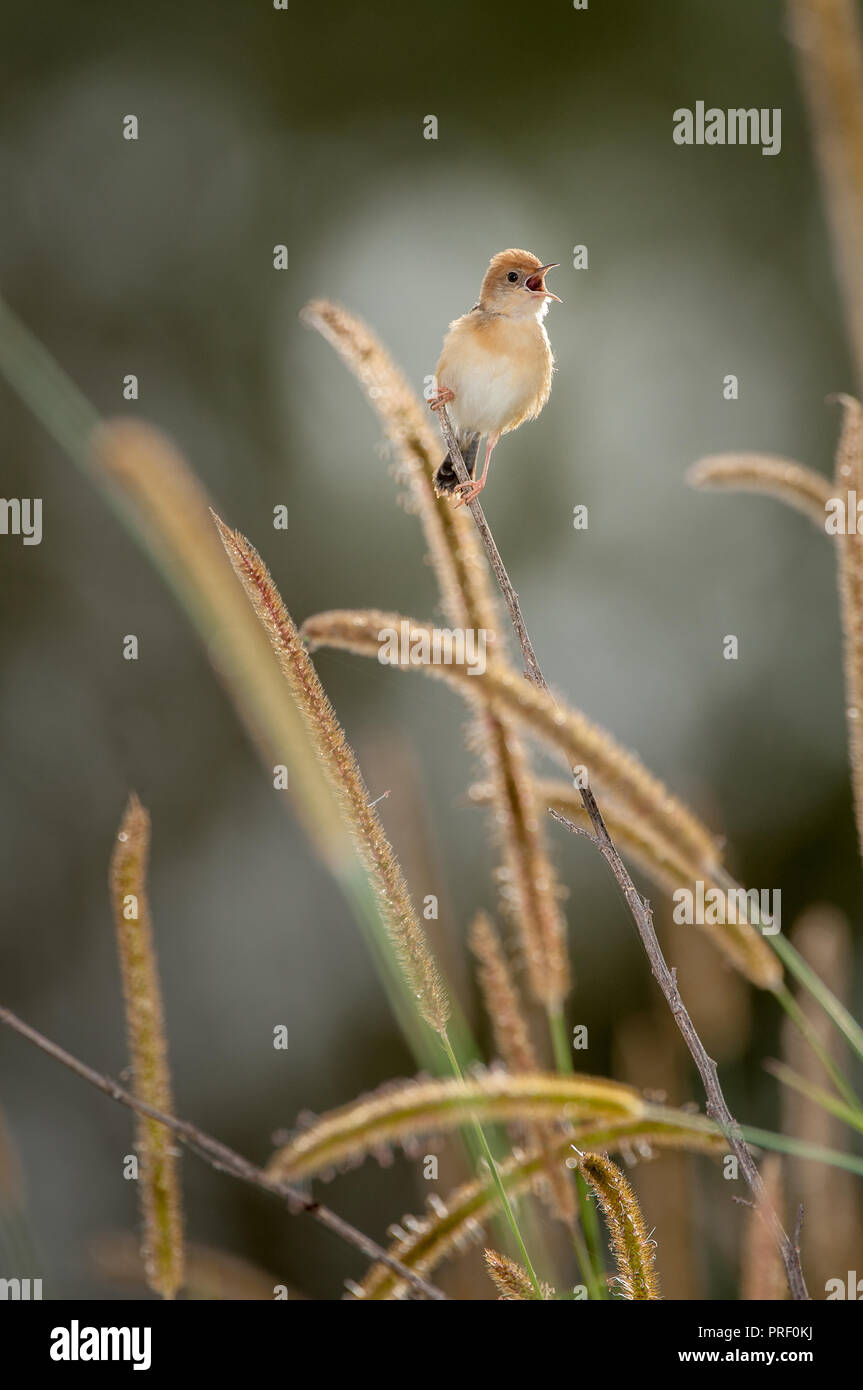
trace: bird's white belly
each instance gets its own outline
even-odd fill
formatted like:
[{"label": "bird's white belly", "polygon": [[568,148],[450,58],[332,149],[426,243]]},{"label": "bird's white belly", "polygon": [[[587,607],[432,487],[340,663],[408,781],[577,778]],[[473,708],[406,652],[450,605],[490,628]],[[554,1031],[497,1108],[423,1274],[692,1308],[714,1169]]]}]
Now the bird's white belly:
[{"label": "bird's white belly", "polygon": [[523,416],[536,394],[536,371],[503,354],[475,350],[459,353],[457,359],[448,364],[445,384],[453,390],[455,397],[449,408],[456,428],[460,433],[492,434],[504,430],[510,422]]}]

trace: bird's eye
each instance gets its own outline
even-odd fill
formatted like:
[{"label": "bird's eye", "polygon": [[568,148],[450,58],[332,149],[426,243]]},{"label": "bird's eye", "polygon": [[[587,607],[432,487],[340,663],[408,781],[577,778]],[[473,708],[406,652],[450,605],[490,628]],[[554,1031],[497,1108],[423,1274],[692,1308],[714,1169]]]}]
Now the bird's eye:
[{"label": "bird's eye", "polygon": [[518,273],[514,271],[510,271],[507,276],[508,281],[514,283],[519,279]]}]

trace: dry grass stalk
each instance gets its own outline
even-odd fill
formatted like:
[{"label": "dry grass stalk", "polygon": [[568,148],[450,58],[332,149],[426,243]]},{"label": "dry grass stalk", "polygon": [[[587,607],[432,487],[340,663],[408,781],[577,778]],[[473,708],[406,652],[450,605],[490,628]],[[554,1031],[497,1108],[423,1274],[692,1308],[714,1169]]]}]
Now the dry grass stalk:
[{"label": "dry grass stalk", "polygon": [[325,1170],[333,1165],[362,1158],[377,1147],[419,1135],[447,1131],[463,1124],[467,1115],[498,1122],[560,1121],[598,1115],[606,1119],[643,1119],[647,1110],[642,1096],[632,1088],[598,1078],[540,1073],[517,1075],[491,1073],[478,1079],[417,1081],[396,1084],[326,1113],[273,1154],[266,1171],[272,1176],[291,1180]]},{"label": "dry grass stalk", "polygon": [[829,222],[848,333],[856,367],[858,389],[863,389],[863,47],[858,6],[851,0],[787,0],[790,28],[809,114]]},{"label": "dry grass stalk", "polygon": [[[604,798],[603,813],[610,832],[624,857],[643,870],[657,888],[670,895],[682,888],[691,888],[699,880],[703,882],[705,893],[714,890],[727,894],[727,889],[711,871],[710,867],[681,857],[679,845],[670,842],[645,818],[633,814],[627,806]],[[759,988],[775,989],[783,978],[781,965],[758,931],[746,921],[728,922],[724,925],[700,922],[697,927],[744,977]],[[559,812],[586,832],[592,828],[578,790],[571,784],[553,779],[538,779],[533,783],[536,803]],[[490,784],[476,783],[469,790],[469,800],[476,804],[487,804],[491,797]]]},{"label": "dry grass stalk", "polygon": [[[402,463],[426,539],[444,609],[450,621],[463,629],[496,634],[500,625],[499,606],[489,581],[488,568],[473,523],[465,511],[442,505],[436,496],[431,479],[442,454],[439,436],[430,424],[427,410],[375,334],[358,318],[337,304],[319,299],[308,304],[300,316],[332,345],[364,389]],[[504,902],[522,945],[534,997],[552,1012],[558,1011],[570,988],[565,919],[560,906],[560,891],[547,851],[543,825],[530,791],[527,759],[511,720],[478,701],[478,745],[494,789],[495,829],[502,839]]]},{"label": "dry grass stalk", "polygon": [[[143,1102],[169,1114],[173,1112],[173,1104],[164,1017],[148,901],[147,878],[150,838],[150,818],[133,792],[124,812],[111,861],[110,885],[135,1096]],[[136,1117],[136,1146],[139,1163],[139,1193],[142,1218],[142,1256],[149,1286],[167,1300],[173,1298],[184,1282],[184,1250],[178,1155],[171,1133],[161,1124],[140,1115]]]},{"label": "dry grass stalk", "polygon": [[610,1245],[618,1270],[616,1281],[625,1299],[635,1301],[656,1300],[660,1298],[658,1278],[654,1269],[655,1245],[647,1229],[635,1195],[619,1168],[606,1157],[595,1153],[582,1153],[578,1160],[579,1170],[595,1192],[604,1215],[610,1238]]},{"label": "dry grass stalk", "polygon": [[363,321],[339,305],[325,299],[308,302],[301,314],[302,322],[318,331],[333,347],[365,391],[368,401],[379,417],[389,442],[395,447],[406,474],[426,538],[445,610],[453,623],[495,631],[498,625],[495,600],[489,583],[484,557],[469,517],[463,512],[439,504],[431,481],[441,458],[438,434],[431,426],[427,411],[382,343]]},{"label": "dry grass stalk", "polygon": [[[613,800],[626,804],[637,816],[653,819],[669,839],[678,843],[683,854],[707,865],[719,862],[719,847],[713,834],[645,768],[637,757],[618,746],[609,734],[577,711],[566,707],[506,667],[489,662],[482,675],[454,661],[449,664],[403,662],[397,669],[418,670],[447,682],[462,693],[482,695],[493,705],[512,715],[543,742],[564,756],[568,764],[586,766],[591,781],[606,787]],[[377,658],[381,648],[380,634],[384,629],[400,632],[402,623],[407,623],[408,645],[432,642],[433,628],[395,614],[372,610],[335,610],[306,619],[301,632],[315,645],[327,645]]]},{"label": "dry grass stalk", "polygon": [[[690,1300],[704,1297],[704,1271],[692,1218],[696,1197],[694,1164],[685,1152],[666,1151],[662,1163],[641,1164],[638,1170],[638,1187],[640,1198],[662,1236],[664,1274],[663,1293],[667,1300]],[[615,1026],[613,1037],[613,1074],[647,1094],[672,1100],[688,1091],[688,1072],[674,1024],[661,1000],[654,998],[643,1012],[626,1014]]]},{"label": "dry grass stalk", "polygon": [[[428,1275],[447,1259],[463,1251],[482,1235],[483,1225],[496,1208],[497,1194],[489,1182],[474,1178],[442,1201],[439,1197],[429,1198],[427,1215],[402,1221],[404,1229],[387,1252],[420,1275]],[[727,1151],[726,1142],[718,1130],[711,1135],[649,1118],[644,1120],[584,1123],[559,1142],[554,1155],[562,1161],[571,1156],[573,1142],[586,1149],[594,1147],[638,1153],[643,1157],[652,1157],[655,1150],[702,1152],[718,1158]],[[500,1174],[510,1194],[516,1196],[531,1189],[546,1163],[546,1154],[536,1150],[513,1156],[500,1166]],[[361,1283],[350,1288],[353,1296],[376,1301],[405,1298],[410,1287],[382,1263],[372,1265]]]},{"label": "dry grass stalk", "polygon": [[493,830],[502,843],[503,864],[499,874],[502,904],[519,943],[532,998],[552,1014],[559,1012],[571,989],[565,918],[561,908],[561,891],[549,859],[540,826],[540,810],[533,793],[531,771],[523,745],[509,721],[492,714],[478,723],[478,741],[488,770]]},{"label": "dry grass stalk", "polygon": [[[859,847],[863,856],[863,535],[846,527],[845,533],[838,536],[838,565],[840,598],[844,643],[845,692],[852,785]],[[838,493],[847,498],[849,491],[863,499],[863,413],[858,401],[843,395],[844,418],[836,458],[835,482]],[[849,508],[856,514],[856,505],[847,499],[846,516]]]},{"label": "dry grass stalk", "polygon": [[471,925],[468,937],[470,947],[478,962],[478,977],[487,1016],[492,1026],[494,1041],[498,1054],[511,1072],[528,1072],[538,1070],[538,1060],[530,1036],[529,1026],[501,943],[487,914],[479,912]]},{"label": "dry grass stalk", "polygon": [[358,855],[363,862],[375,892],[385,927],[411,992],[427,1024],[444,1036],[450,1012],[449,1001],[397,860],[373,806],[355,758],[297,630],[263,561],[245,537],[230,529],[214,514],[216,525],[229,558],[257,616],[266,631],[297,706],[302,715],[308,736],[320,759],[344,815],[352,831]]},{"label": "dry grass stalk", "polygon": [[[526,1272],[512,1259],[494,1250],[486,1248],[484,1252],[484,1259],[487,1272],[498,1291],[499,1301],[534,1301],[536,1297],[532,1284]],[[543,1287],[543,1296],[547,1301],[554,1298],[554,1290],[546,1283]]]},{"label": "dry grass stalk", "polygon": [[501,842],[503,863],[499,874],[502,904],[521,946],[532,996],[551,1014],[559,1012],[572,987],[568,950],[566,921],[561,905],[562,891],[550,860],[538,808],[531,790],[530,768],[524,747],[511,719],[486,707],[481,710],[476,723],[479,744],[491,782],[492,829]]},{"label": "dry grass stalk", "polygon": [[[756,1208],[751,1208],[746,1222],[741,1260],[741,1299],[745,1301],[780,1301],[788,1297],[788,1289],[783,1267],[768,1225],[763,1216]],[[784,1205],[781,1157],[777,1154],[770,1154],[762,1161],[761,1172],[766,1197],[773,1209],[782,1215]]]},{"label": "dry grass stalk", "polygon": [[[510,1072],[532,1072],[538,1070],[538,1060],[530,1038],[530,1032],[502,945],[487,914],[478,913],[469,930],[469,943],[478,963],[478,978],[485,1005],[486,1014],[492,1026],[496,1050]],[[563,1222],[570,1223],[575,1217],[575,1195],[568,1175],[558,1161],[550,1159],[546,1171],[551,1204]],[[556,1136],[553,1129],[545,1126],[529,1126],[526,1135],[541,1148],[553,1149]]]},{"label": "dry grass stalk", "polygon": [[[292,1180],[325,1172],[342,1163],[354,1164],[379,1148],[422,1135],[447,1132],[464,1123],[466,1115],[501,1123],[568,1122],[599,1117],[611,1126],[624,1123],[647,1124],[651,1134],[667,1126],[685,1125],[685,1119],[678,1111],[650,1106],[636,1089],[619,1083],[583,1075],[489,1073],[479,1078],[400,1082],[346,1104],[316,1119],[273,1154],[266,1170],[270,1176]],[[715,1131],[707,1122],[700,1127],[711,1141]]]},{"label": "dry grass stalk", "polygon": [[322,860],[343,884],[356,873],[355,851],[336,802],[307,739],[300,715],[288,694],[266,638],[237,582],[212,523],[207,495],[177,447],[159,431],[141,422],[119,421],[102,425],[93,437],[93,466],[97,479],[108,488],[159,569],[165,574],[204,639],[214,666],[225,683],[240,716],[266,766],[289,762],[291,803]]},{"label": "dry grass stalk", "polygon": [[[638,865],[647,872],[655,883],[670,890],[679,884],[682,868],[678,847],[670,844],[648,819],[634,815],[624,802],[617,803],[606,795],[604,799],[604,816],[615,838]],[[583,829],[590,830],[590,820],[581,800],[579,790],[570,782],[555,778],[535,778],[532,783],[534,800],[537,805],[558,811]],[[477,782],[468,787],[468,801],[474,805],[490,805],[493,800],[493,788],[489,782]],[[683,873],[686,878],[692,865]]]},{"label": "dry grass stalk", "polygon": [[828,480],[801,464],[778,457],[767,455],[729,453],[702,458],[687,471],[686,480],[693,487],[705,490],[746,491],[773,496],[807,516],[819,530],[824,531],[827,504],[834,493]]},{"label": "dry grass stalk", "polygon": [[[420,670],[453,686],[462,694],[473,697],[477,686],[492,705],[510,712],[541,740],[563,755],[568,765],[579,764],[589,767],[591,782],[610,790],[611,822],[624,827],[624,838],[647,870],[657,870],[660,883],[671,891],[701,879],[708,888],[720,886],[714,876],[721,860],[716,838],[635,757],[619,747],[605,731],[505,668],[489,663],[483,675],[469,674],[467,666],[403,663],[398,669]],[[431,639],[432,628],[397,615],[373,610],[350,611],[339,610],[307,618],[301,631],[315,646],[327,645],[375,658],[381,649],[380,634],[385,630],[400,631],[401,622],[409,624],[411,642]],[[756,930],[745,921],[719,926],[708,923],[699,926],[736,967],[760,988],[774,989],[782,979],[781,965]],[[589,823],[576,789],[565,813],[586,829]]]}]

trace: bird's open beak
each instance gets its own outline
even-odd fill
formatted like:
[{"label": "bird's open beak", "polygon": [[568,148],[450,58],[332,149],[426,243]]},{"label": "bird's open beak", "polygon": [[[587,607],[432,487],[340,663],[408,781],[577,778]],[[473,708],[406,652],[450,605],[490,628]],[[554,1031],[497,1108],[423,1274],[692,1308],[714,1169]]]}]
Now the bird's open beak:
[{"label": "bird's open beak", "polygon": [[541,295],[562,303],[561,299],[546,288],[544,281],[544,276],[551,269],[559,267],[560,263],[550,263],[537,269],[525,282],[526,288],[533,294]]}]

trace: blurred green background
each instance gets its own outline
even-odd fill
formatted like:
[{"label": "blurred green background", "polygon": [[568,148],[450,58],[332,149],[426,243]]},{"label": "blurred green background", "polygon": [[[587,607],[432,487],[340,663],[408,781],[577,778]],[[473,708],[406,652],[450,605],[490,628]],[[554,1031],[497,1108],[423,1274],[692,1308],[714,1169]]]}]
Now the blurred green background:
[{"label": "blurred green background", "polygon": [[[855,389],[801,101],[779,4],[672,0],[572,3],[292,4],[154,3],[143,10],[84,0],[80,6],[7,6],[0,24],[0,290],[104,415],[140,413],[177,439],[227,518],[259,546],[297,620],[328,606],[374,606],[434,617],[435,588],[416,521],[402,509],[375,418],[329,347],[297,321],[309,296],[332,296],[368,319],[421,391],[448,322],[473,304],[489,256],[510,245],[562,263],[547,324],[558,362],[554,388],[543,417],[500,444],[484,501],[549,681],[614,733],[729,839],[731,868],[757,887],[781,888],[784,924],[815,900],[838,903],[860,930],[859,869],[849,797],[834,556],[805,519],[763,499],[698,495],[684,486],[684,469],[701,455],[743,448],[788,455],[828,472],[839,420],[826,395]],[[154,818],[152,893],[179,1112],[259,1161],[275,1131],[413,1069],[346,906],[254,757],[192,631],[161,581],[98,496],[4,383],[0,385],[4,496],[44,498],[43,544],[2,537],[1,1000],[95,1066],[118,1075],[127,1059],[105,874],[126,794],[135,787]],[[465,710],[443,686],[327,652],[316,662],[364,768],[417,897],[440,895],[437,938],[478,1032],[486,1034],[464,960],[464,931],[474,910],[498,906],[484,814],[463,804],[478,767],[461,739]],[[0,1099],[26,1175],[36,1274],[50,1297],[113,1297],[138,1291],[100,1273],[89,1252],[100,1232],[135,1229],[135,1190],[120,1174],[131,1118],[11,1036],[0,1036]],[[569,1019],[591,1029],[584,1069],[651,1084],[637,1067],[668,1034],[638,942],[599,857],[551,825],[555,860],[566,887],[576,989]],[[308,1295],[333,1298],[363,1262],[325,1233],[187,1158],[184,1177],[190,1237],[244,1256]],[[779,1010],[753,999],[684,928],[666,940],[740,1119],[774,1128],[783,1122],[777,1087],[760,1062],[779,1048]],[[667,1256],[680,1295],[723,1296],[736,1286],[739,1218],[715,1172],[691,1167],[681,1251]],[[370,1162],[321,1193],[375,1238],[426,1195],[415,1164],[401,1158],[384,1170]],[[675,146],[671,112],[695,105],[782,107],[782,151]],[[673,1101],[701,1100],[699,1085],[672,1041]],[[125,374],[139,376],[140,401],[123,402]],[[270,1045],[276,1023],[290,1027],[287,1054]],[[589,506],[589,531],[572,529],[574,505]],[[739,376],[739,401],[722,399],[725,374]],[[289,506],[289,531],[272,529],[275,505]],[[572,269],[572,247],[588,246],[589,270]],[[272,269],[276,243],[289,246],[289,270]],[[139,118],[138,142],[121,138],[127,113]],[[141,642],[137,663],[121,656],[127,633]],[[734,633],[740,660],[723,660],[722,637]],[[422,138],[426,115],[438,117],[439,139]]]}]

